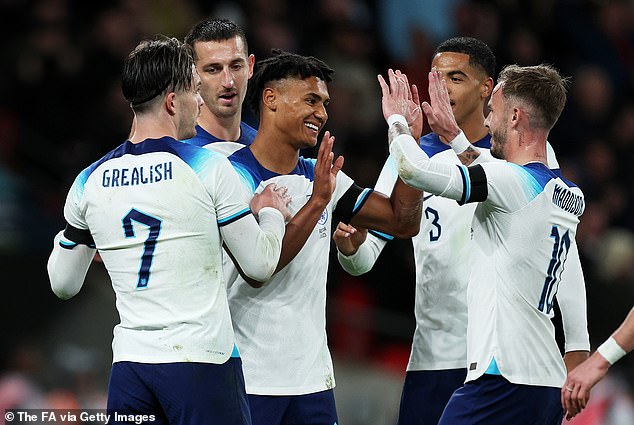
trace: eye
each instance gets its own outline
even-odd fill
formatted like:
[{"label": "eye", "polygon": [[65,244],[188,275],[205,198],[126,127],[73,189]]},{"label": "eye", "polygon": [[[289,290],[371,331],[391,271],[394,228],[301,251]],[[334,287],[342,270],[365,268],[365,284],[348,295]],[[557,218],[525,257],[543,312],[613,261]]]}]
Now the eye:
[{"label": "eye", "polygon": [[317,102],[316,101],[314,98],[308,98],[307,101],[308,104],[313,105]]},{"label": "eye", "polygon": [[243,65],[241,64],[233,64],[231,67],[232,70],[237,71],[241,70],[243,67]]}]

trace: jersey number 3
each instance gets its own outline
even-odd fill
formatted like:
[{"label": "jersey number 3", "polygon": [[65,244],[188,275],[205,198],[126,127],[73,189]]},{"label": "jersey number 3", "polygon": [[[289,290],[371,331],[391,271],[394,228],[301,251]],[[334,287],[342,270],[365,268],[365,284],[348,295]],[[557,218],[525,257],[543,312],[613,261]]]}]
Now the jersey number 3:
[{"label": "jersey number 3", "polygon": [[431,225],[436,228],[429,231],[429,237],[431,242],[437,241],[440,237],[442,232],[442,228],[439,221],[439,215],[438,211],[430,207],[426,207],[424,211],[427,219],[432,219]]},{"label": "jersey number 3", "polygon": [[546,277],[540,298],[538,308],[539,310],[548,314],[552,310],[553,304],[553,300],[556,294],[561,276],[571,243],[568,229],[561,237],[557,226],[552,226],[550,238],[554,239],[552,255],[548,268]]},{"label": "jersey number 3", "polygon": [[157,239],[160,233],[161,227],[161,220],[141,212],[133,208],[122,220],[125,237],[130,238],[136,237],[133,227],[133,221],[149,227],[149,233],[147,238],[144,243],[144,250],[141,259],[141,263],[137,285],[137,288],[141,289],[147,287],[150,275],[150,269],[152,262]]}]

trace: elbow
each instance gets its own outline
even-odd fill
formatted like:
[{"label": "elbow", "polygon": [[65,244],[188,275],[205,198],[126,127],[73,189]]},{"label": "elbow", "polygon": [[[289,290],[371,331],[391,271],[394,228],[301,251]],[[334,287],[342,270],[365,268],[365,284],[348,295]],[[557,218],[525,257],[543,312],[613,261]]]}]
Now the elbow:
[{"label": "elbow", "polygon": [[79,288],[67,282],[61,282],[55,279],[51,279],[51,288],[53,292],[59,299],[63,300],[67,300],[75,296],[79,292]]},{"label": "elbow", "polygon": [[244,275],[243,277],[250,286],[254,288],[261,288],[273,275],[275,271],[276,265],[274,264],[268,264],[266,265],[262,265],[262,267],[251,269],[253,270],[244,271]]},{"label": "elbow", "polygon": [[395,218],[396,225],[394,229],[390,234],[396,238],[401,239],[407,239],[416,236],[420,231],[420,223],[422,215],[422,202],[415,207],[413,207],[408,211],[404,211]]},{"label": "elbow", "polygon": [[262,288],[266,282],[267,281],[260,281],[247,276],[242,276],[249,285],[250,286],[257,289]]},{"label": "elbow", "polygon": [[392,233],[393,236],[400,239],[404,239],[411,238],[415,236],[419,233],[420,227],[420,221],[415,222],[417,223],[413,223],[402,226]]},{"label": "elbow", "polygon": [[406,156],[399,156],[397,163],[397,172],[399,177],[409,186],[413,186],[414,179],[417,174],[415,168],[407,158]]},{"label": "elbow", "polygon": [[59,298],[63,300],[67,300],[75,296],[79,291],[83,283],[83,276],[80,282],[71,272],[64,270],[56,266],[54,261],[49,261],[47,268],[50,285],[53,293]]}]

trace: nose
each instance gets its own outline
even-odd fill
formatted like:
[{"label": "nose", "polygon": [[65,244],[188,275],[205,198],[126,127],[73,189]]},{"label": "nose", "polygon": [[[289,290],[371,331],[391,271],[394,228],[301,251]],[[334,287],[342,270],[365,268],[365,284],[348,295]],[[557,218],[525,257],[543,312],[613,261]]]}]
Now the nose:
[{"label": "nose", "polygon": [[223,71],[222,80],[222,85],[225,87],[229,88],[233,87],[234,83],[234,78],[233,74],[229,69],[225,68]]},{"label": "nose", "polygon": [[483,123],[485,127],[489,128],[490,121],[491,117],[491,112],[489,112],[485,118]]},{"label": "nose", "polygon": [[328,118],[328,114],[325,105],[322,104],[318,107],[317,107],[314,114],[322,123],[322,125],[326,122]]}]

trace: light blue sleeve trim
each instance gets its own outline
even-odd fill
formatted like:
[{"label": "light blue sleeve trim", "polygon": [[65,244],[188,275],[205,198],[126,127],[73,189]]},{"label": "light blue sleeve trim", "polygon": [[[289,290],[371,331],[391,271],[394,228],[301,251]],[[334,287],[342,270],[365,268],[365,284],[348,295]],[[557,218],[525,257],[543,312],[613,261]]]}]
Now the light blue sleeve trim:
[{"label": "light blue sleeve trim", "polygon": [[237,345],[234,343],[233,349],[230,357],[235,358],[240,358],[240,354]]},{"label": "light blue sleeve trim", "polygon": [[358,197],[353,209],[353,213],[356,212],[360,205],[364,202],[365,198],[369,195],[369,193],[373,191],[373,189],[365,188]]},{"label": "light blue sleeve trim", "polygon": [[373,234],[378,237],[387,241],[390,241],[394,239],[394,237],[388,234],[383,233],[375,230],[369,230],[369,233]]},{"label": "light blue sleeve trim", "polygon": [[230,223],[250,213],[250,209],[249,208],[245,208],[245,209],[241,211],[223,219],[217,221],[218,224],[222,226]]},{"label": "light blue sleeve trim", "polygon": [[458,167],[462,175],[464,184],[464,202],[466,203],[469,201],[470,197],[471,188],[471,184],[468,171],[466,167],[463,165],[458,165]]},{"label": "light blue sleeve trim", "polygon": [[67,249],[72,249],[78,245],[77,243],[63,240],[60,239],[59,243],[60,247]]}]

